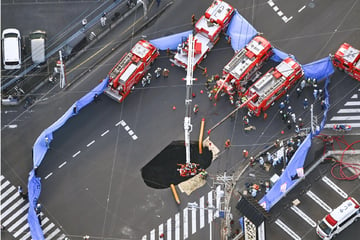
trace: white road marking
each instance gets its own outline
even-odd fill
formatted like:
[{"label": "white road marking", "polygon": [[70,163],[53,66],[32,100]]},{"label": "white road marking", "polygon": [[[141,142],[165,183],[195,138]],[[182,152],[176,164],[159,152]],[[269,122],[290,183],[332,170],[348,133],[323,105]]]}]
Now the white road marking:
[{"label": "white road marking", "polygon": [[123,126],[127,125],[126,124],[123,120],[120,121],[115,124],[115,126],[119,126],[121,124]]},{"label": "white road marking", "polygon": [[17,189],[13,186],[11,186],[5,193],[1,194],[1,203],[3,199],[4,198],[9,194],[15,190]]},{"label": "white road marking", "polygon": [[138,139],[137,135],[134,135],[132,136],[133,140],[137,140]]},{"label": "white road marking", "polygon": [[200,229],[202,229],[205,225],[205,214],[204,207],[205,209],[204,202],[204,197],[203,195],[200,199],[200,210],[199,208],[200,214]]},{"label": "white road marking", "polygon": [[291,206],[291,209],[303,219],[309,224],[313,227],[316,227],[316,224],[314,220],[313,220],[306,214],[300,209],[296,206]]},{"label": "white road marking", "polygon": [[[211,191],[209,192],[208,193],[208,207],[213,207],[213,192]],[[213,211],[214,210],[210,209],[208,211],[208,223],[211,223],[213,220]]]},{"label": "white road marking", "polygon": [[150,240],[155,240],[155,229],[154,229],[150,231]]},{"label": "white road marking", "polygon": [[129,126],[125,126],[124,128],[126,131],[130,130],[130,127]]},{"label": "white road marking", "polygon": [[49,177],[53,175],[52,171],[51,173],[48,174],[45,178],[45,180],[49,178]]},{"label": "white road marking", "polygon": [[147,240],[147,236],[145,234],[142,238],[142,240]]},{"label": "white road marking", "polygon": [[188,237],[188,209],[186,206],[183,210],[183,226],[184,224],[183,233],[183,239],[187,239]]},{"label": "white road marking", "polygon": [[350,109],[341,109],[336,113],[360,113],[360,109],[358,109],[354,108],[356,109],[352,108]]},{"label": "white road marking", "polygon": [[337,116],[333,117],[329,120],[332,121],[349,121],[356,120],[360,120],[360,116]]},{"label": "white road marking", "polygon": [[360,106],[360,101],[348,101],[350,102],[346,102],[344,106]]},{"label": "white road marking", "polygon": [[267,2],[271,7],[275,5],[275,3],[271,0],[270,0]]},{"label": "white road marking", "polygon": [[278,219],[274,222],[281,228],[289,235],[294,239],[297,240],[301,240],[301,238],[291,229],[284,223],[279,219]]},{"label": "white road marking", "polygon": [[80,151],[79,151],[75,153],[72,157],[74,158],[82,152]]},{"label": "white road marking", "polygon": [[16,124],[12,124],[8,125],[4,125],[11,129],[17,128],[19,126]]},{"label": "white road marking", "polygon": [[94,142],[95,144],[95,140],[92,141],[86,145],[88,147],[92,145]]},{"label": "white road marking", "polygon": [[25,205],[14,214],[4,222],[3,223],[4,226],[8,226],[9,222],[10,223],[22,213],[26,210],[28,209],[29,205],[29,203],[28,203]]},{"label": "white road marking", "polygon": [[[358,94],[354,94],[351,98],[351,99],[355,99],[358,98]],[[359,90],[360,90],[360,89],[359,88]]]},{"label": "white road marking", "polygon": [[164,233],[164,228],[163,224],[160,224],[158,229],[159,231],[159,238],[160,236],[160,235]]},{"label": "white road marking", "polygon": [[306,5],[305,5],[297,11],[299,12],[299,13],[305,9],[306,7]]},{"label": "white road marking", "polygon": [[51,234],[46,237],[46,240],[50,240],[54,237],[56,237],[54,236],[60,232],[60,231],[59,227],[58,229],[57,227]]},{"label": "white road marking", "polygon": [[0,209],[1,213],[3,209],[11,202],[16,198],[20,196],[17,194],[13,194],[11,197],[4,202],[2,202]]},{"label": "white road marking", "polygon": [[109,131],[110,130],[107,130],[100,135],[102,136],[106,135]]},{"label": "white road marking", "polygon": [[30,236],[30,231],[29,231],[19,240],[24,240],[29,238]]},{"label": "white road marking", "polygon": [[192,210],[192,233],[193,235],[196,231],[196,211],[197,213],[196,209],[197,210],[196,208],[192,208],[191,212]]},{"label": "white road marking", "polygon": [[1,175],[0,180],[1,182],[5,177],[3,175]]},{"label": "white road marking", "polygon": [[134,133],[131,129],[128,133],[131,137]]},{"label": "white road marking", "polygon": [[9,214],[16,209],[19,205],[23,203],[24,201],[23,199],[19,199],[16,203],[10,206],[10,208],[8,208],[5,212],[1,214],[1,219],[3,219]]},{"label": "white road marking", "polygon": [[172,232],[171,219],[170,217],[167,221],[166,228],[167,226],[167,236],[166,234],[167,240],[171,240]]},{"label": "white road marking", "polygon": [[290,16],[290,17],[286,19],[285,23],[289,22],[293,17],[294,16]]},{"label": "white road marking", "polygon": [[27,222],[26,223],[26,224],[21,227],[17,232],[15,232],[13,236],[16,238],[22,233],[25,232],[23,231],[29,228],[29,226]]},{"label": "white road marking", "polygon": [[348,194],[345,192],[332,181],[326,176],[322,177],[322,180],[328,185],[336,192],[342,197],[345,199],[348,197]]},{"label": "white road marking", "polygon": [[326,203],[310,190],[306,192],[306,196],[307,195],[312,199],[320,206],[325,210],[330,213],[332,210],[332,208],[326,204]]},{"label": "white road marking", "polygon": [[10,184],[10,183],[7,179],[1,186],[1,190],[6,189],[4,188]]},{"label": "white road marking", "polygon": [[56,225],[53,223],[51,223],[43,230],[44,236],[46,232],[47,233],[50,229],[54,227]]},{"label": "white road marking", "polygon": [[221,187],[219,184],[216,188],[216,209],[217,209],[215,213],[215,217],[219,217],[219,209],[221,209],[221,198],[223,197],[224,193],[221,189]]},{"label": "white road marking", "polygon": [[59,164],[58,168],[62,168],[63,166],[67,164],[66,160],[65,162],[63,162],[60,166]]},{"label": "white road marking", "polygon": [[180,213],[176,213],[175,218],[175,240],[180,240]]},{"label": "white road marking", "polygon": [[279,17],[280,15],[280,17],[284,15],[284,13],[282,11],[278,11],[277,13]]},{"label": "white road marking", "polygon": [[14,228],[15,229],[22,223],[27,219],[28,215],[26,214],[24,214],[19,220],[8,228],[8,232],[11,232],[9,233],[13,232]]},{"label": "white road marking", "polygon": [[274,5],[273,9],[276,13],[279,9],[279,7],[275,6]]}]

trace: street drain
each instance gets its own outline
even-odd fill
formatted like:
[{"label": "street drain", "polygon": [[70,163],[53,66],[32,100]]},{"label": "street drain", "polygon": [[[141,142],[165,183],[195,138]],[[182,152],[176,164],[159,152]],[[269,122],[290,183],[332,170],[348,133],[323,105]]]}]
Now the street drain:
[{"label": "street drain", "polygon": [[[176,185],[191,178],[193,176],[185,177],[181,177],[178,170],[176,170],[180,167],[176,164],[182,164],[186,163],[186,153],[184,141],[174,141],[165,148],[147,164],[141,169],[141,174],[144,181],[146,185],[153,188],[158,189],[168,188],[172,184]],[[198,142],[191,142],[190,146],[190,150],[191,154],[190,156],[191,162],[199,164],[198,168],[205,169],[209,167],[211,163],[212,157],[212,153],[207,147],[203,149],[203,153],[199,154]]]}]

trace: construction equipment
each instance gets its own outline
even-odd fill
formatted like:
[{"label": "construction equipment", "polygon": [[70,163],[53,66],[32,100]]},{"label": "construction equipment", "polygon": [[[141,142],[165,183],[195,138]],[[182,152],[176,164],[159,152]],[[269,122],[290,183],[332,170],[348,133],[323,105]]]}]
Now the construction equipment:
[{"label": "construction equipment", "polygon": [[339,69],[340,71],[344,71],[351,76],[357,80],[360,81],[360,50],[356,49],[349,44],[347,43],[343,43],[332,58],[333,65]]},{"label": "construction equipment", "polygon": [[145,40],[140,40],[134,46],[129,53],[125,53],[123,57],[120,60],[112,69],[108,74],[109,78],[109,83],[107,87],[104,92],[109,96],[118,102],[122,102],[125,98],[131,91],[135,84],[137,84],[144,76],[146,72],[150,69],[151,65],[159,55],[158,49],[147,41]]},{"label": "construction equipment", "polygon": [[247,45],[235,54],[228,64],[224,67],[223,71],[223,75],[220,80],[217,81],[214,87],[215,91],[213,91],[215,95],[215,99],[217,99],[219,93],[222,91],[230,96],[234,96],[237,91],[239,99],[246,92],[248,83],[251,78],[256,71],[260,69],[265,61],[269,59],[272,54],[272,46],[266,39],[261,36],[255,36]]},{"label": "construction equipment", "polygon": [[[194,37],[194,59],[192,67],[193,71],[199,65],[204,58],[206,58],[207,54],[214,46],[219,39],[221,31],[225,31],[232,17],[234,12],[234,8],[227,3],[221,0],[215,0],[202,17],[197,21],[195,25],[195,29],[196,33]],[[184,40],[178,47],[174,58],[169,60],[179,67],[187,68],[188,40]]]},{"label": "construction equipment", "polygon": [[272,68],[264,75],[255,82],[247,91],[245,95],[247,98],[251,98],[252,100],[247,102],[247,106],[249,110],[253,112],[255,116],[258,116],[269,108],[273,102],[277,100],[283,96],[299,79],[303,77],[304,73],[300,64],[293,59],[289,57],[284,59],[281,63],[274,68]]}]

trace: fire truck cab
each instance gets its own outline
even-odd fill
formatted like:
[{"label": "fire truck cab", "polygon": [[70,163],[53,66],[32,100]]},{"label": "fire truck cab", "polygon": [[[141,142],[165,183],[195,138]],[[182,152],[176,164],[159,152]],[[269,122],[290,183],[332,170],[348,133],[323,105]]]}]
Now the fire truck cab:
[{"label": "fire truck cab", "polygon": [[[244,94],[246,90],[245,85],[247,84],[251,77],[263,64],[272,54],[272,47],[270,43],[266,39],[261,36],[256,36],[243,48],[235,54],[233,58],[229,62],[223,69],[223,75],[221,79],[217,81],[217,86],[218,92],[222,90],[229,95],[235,95],[235,89],[241,93]],[[215,94],[215,99],[217,96]]]},{"label": "fire truck cab", "polygon": [[336,67],[341,71],[344,71],[357,80],[360,81],[360,50],[356,49],[349,44],[347,43],[343,43],[332,58],[333,64]]},{"label": "fire truck cab", "polygon": [[145,40],[141,40],[137,42],[130,52],[125,54],[120,60],[112,69],[108,74],[109,78],[109,82],[107,87],[104,92],[109,96],[117,101],[122,102],[124,99],[130,92],[133,86],[139,82],[147,71],[152,67],[150,66],[159,55],[157,48]]},{"label": "fire truck cab", "polygon": [[275,101],[285,94],[304,74],[300,64],[293,59],[289,57],[284,59],[281,63],[274,68],[272,68],[265,74],[260,78],[248,89],[246,93],[246,97],[251,99],[247,104],[248,109],[253,112],[256,116],[260,116],[261,112],[267,110],[271,105]]},{"label": "fire truck cab", "polygon": [[[225,31],[229,23],[234,12],[234,8],[227,3],[221,0],[215,0],[210,7],[206,10],[205,14],[197,21],[195,25],[195,29],[196,33],[194,37],[195,44],[194,45],[194,52],[193,71],[196,67],[207,55],[206,54],[210,51],[218,40],[219,40],[221,31]],[[176,54],[173,59],[169,60],[179,67],[187,68],[188,60],[187,53],[188,55],[188,38],[187,40],[178,45]]]}]

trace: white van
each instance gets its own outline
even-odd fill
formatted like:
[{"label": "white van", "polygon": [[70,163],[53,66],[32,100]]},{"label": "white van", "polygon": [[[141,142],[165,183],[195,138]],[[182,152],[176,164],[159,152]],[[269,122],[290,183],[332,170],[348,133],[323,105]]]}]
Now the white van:
[{"label": "white van", "polygon": [[354,222],[360,218],[360,205],[354,198],[350,197],[348,199],[326,216],[320,221],[316,229],[317,234],[322,239],[329,240],[339,233]]},{"label": "white van", "polygon": [[9,28],[2,31],[2,46],[3,60],[4,68],[8,70],[15,69],[20,69],[21,67],[21,36],[19,30],[18,30],[14,28]]},{"label": "white van", "polygon": [[31,55],[33,63],[40,64],[45,62],[46,61],[45,57],[45,53],[46,45],[45,47],[46,36],[46,32],[44,31],[39,30],[32,32],[29,36],[31,47]]}]

